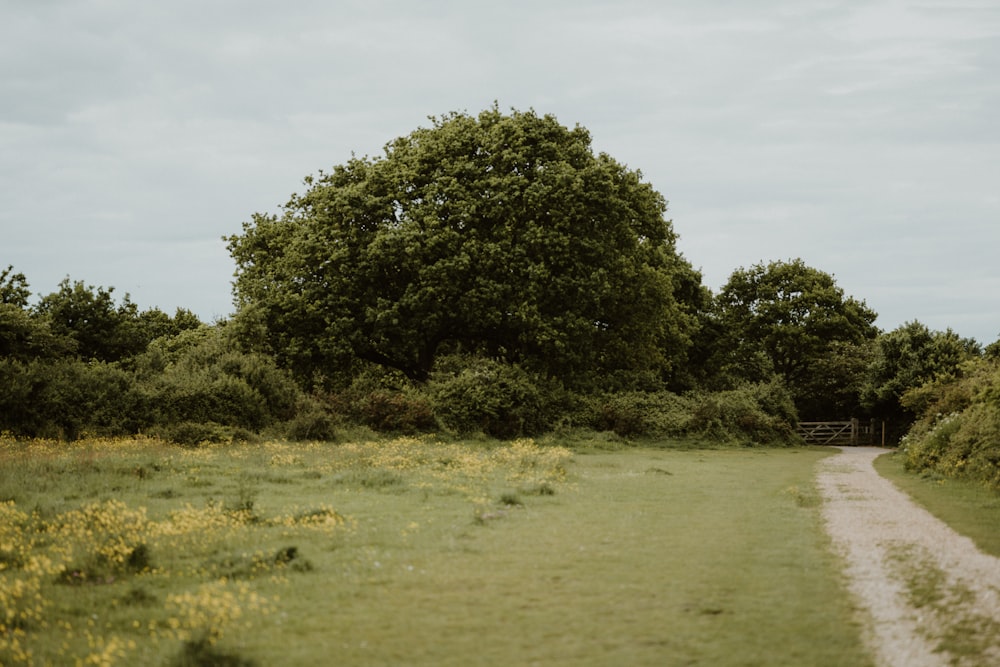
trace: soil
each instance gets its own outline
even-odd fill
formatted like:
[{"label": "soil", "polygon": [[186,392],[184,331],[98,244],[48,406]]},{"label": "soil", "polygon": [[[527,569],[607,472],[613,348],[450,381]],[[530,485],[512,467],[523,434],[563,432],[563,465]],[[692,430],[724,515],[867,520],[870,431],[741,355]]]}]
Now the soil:
[{"label": "soil", "polygon": [[820,462],[816,483],[824,500],[822,510],[835,550],[842,556],[848,587],[854,597],[866,638],[876,663],[882,667],[934,667],[942,665],[977,666],[1000,665],[1000,559],[982,553],[969,538],[960,535],[922,508],[873,469],[872,461],[887,450],[869,447],[848,447]]}]

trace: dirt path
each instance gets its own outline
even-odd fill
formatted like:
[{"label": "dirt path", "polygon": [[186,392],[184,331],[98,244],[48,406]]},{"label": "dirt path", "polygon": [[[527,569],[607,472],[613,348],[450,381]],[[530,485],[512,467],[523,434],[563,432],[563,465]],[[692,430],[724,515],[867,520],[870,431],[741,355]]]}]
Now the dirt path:
[{"label": "dirt path", "polygon": [[819,462],[817,485],[824,498],[823,514],[836,550],[844,557],[848,584],[862,613],[871,649],[879,666],[932,667],[943,665],[1000,665],[1000,559],[981,553],[970,539],[961,536],[920,507],[874,470],[872,460],[886,450],[856,446]]}]

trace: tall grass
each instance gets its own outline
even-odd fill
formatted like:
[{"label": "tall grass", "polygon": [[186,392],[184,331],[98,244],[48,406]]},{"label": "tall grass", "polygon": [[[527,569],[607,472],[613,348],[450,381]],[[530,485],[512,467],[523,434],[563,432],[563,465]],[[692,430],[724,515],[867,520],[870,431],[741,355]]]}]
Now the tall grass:
[{"label": "tall grass", "polygon": [[822,453],[804,450],[679,451],[643,450],[580,453],[523,440],[507,443],[410,438],[319,444],[269,443],[182,448],[155,441],[18,442],[0,438],[0,592],[6,617],[0,620],[0,664],[294,664],[562,664],[867,665],[813,504],[809,502],[813,464]]}]

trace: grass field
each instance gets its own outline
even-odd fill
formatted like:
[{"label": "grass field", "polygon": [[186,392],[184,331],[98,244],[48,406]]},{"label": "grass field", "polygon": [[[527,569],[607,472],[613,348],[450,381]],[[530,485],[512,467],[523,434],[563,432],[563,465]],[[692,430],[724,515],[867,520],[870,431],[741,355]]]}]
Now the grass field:
[{"label": "grass field", "polygon": [[6,441],[0,447],[0,597],[6,613],[0,638],[1,664],[296,665],[334,664],[389,665],[545,664],[550,665],[869,665],[822,528],[812,479],[816,460],[829,452],[799,449],[711,450],[563,448],[524,441],[507,444],[406,439],[302,445],[276,443],[182,449],[156,441],[85,441],[76,445]]}]

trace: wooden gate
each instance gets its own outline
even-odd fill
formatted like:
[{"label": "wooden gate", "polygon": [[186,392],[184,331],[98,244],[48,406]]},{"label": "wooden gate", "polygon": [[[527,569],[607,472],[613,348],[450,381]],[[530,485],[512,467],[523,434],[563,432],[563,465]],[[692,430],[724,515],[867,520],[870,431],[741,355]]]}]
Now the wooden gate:
[{"label": "wooden gate", "polygon": [[881,434],[879,434],[874,419],[864,422],[857,419],[846,421],[798,422],[798,434],[809,444],[858,446],[862,445],[869,446],[884,445],[885,429],[885,422],[881,426]]}]

